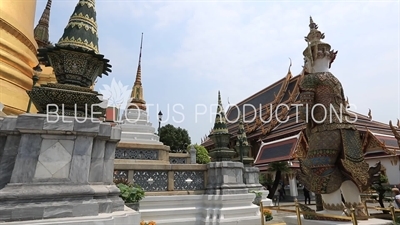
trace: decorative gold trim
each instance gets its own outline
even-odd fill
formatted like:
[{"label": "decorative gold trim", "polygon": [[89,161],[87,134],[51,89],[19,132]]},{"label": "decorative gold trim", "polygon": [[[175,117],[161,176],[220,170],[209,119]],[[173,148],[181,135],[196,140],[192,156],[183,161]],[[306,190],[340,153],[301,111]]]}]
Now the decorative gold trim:
[{"label": "decorative gold trim", "polygon": [[390,151],[383,142],[378,139],[368,128],[366,128],[366,132],[364,137],[363,144],[362,149],[363,147],[363,152],[365,153],[370,149],[374,149],[379,148],[383,150],[386,154],[392,154],[394,153]]},{"label": "decorative gold trim", "polygon": [[292,156],[294,158],[304,158],[306,156],[308,149],[309,148],[308,143],[303,132],[304,131],[301,131],[297,142],[293,153]]},{"label": "decorative gold trim", "polygon": [[343,204],[333,204],[327,203],[323,201],[323,208],[328,210],[337,211],[343,211],[345,208]]},{"label": "decorative gold trim", "polygon": [[[356,203],[354,202],[352,203],[347,202],[344,204],[347,209],[351,209],[354,208],[355,212],[356,215],[358,219],[362,219],[363,218],[368,217],[365,212],[366,209],[364,204],[362,202]],[[347,215],[347,212],[346,213]]]},{"label": "decorative gold trim", "polygon": [[60,38],[58,45],[63,46],[67,45],[71,45],[81,47],[90,50],[94,51],[97,55],[98,53],[98,46],[94,45],[93,42],[91,42],[89,43],[87,39],[83,40],[79,37],[78,39],[75,39],[75,37],[67,37],[63,38]]},{"label": "decorative gold trim", "polygon": [[12,35],[20,41],[26,46],[27,46],[34,55],[36,55],[37,51],[37,49],[36,47],[28,37],[15,27],[2,18],[0,18],[0,28],[4,29],[4,30]]},{"label": "decorative gold trim", "polygon": [[361,191],[363,188],[363,186],[367,185],[369,180],[369,173],[368,175],[369,168],[369,164],[364,161],[358,162],[353,162],[349,160],[345,159],[341,159],[342,164],[345,169],[350,173],[354,180],[354,181],[360,189]]},{"label": "decorative gold trim", "polygon": [[80,0],[78,4],[81,4],[79,5],[84,6],[85,4],[89,7],[87,8],[94,8],[95,5],[94,0]]}]

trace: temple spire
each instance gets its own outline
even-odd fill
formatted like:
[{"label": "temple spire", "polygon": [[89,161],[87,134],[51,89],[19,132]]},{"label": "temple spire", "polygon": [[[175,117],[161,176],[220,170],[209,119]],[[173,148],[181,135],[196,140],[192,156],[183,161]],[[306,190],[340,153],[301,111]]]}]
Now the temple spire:
[{"label": "temple spire", "polygon": [[214,148],[209,151],[209,154],[213,162],[218,161],[216,162],[223,161],[232,161],[232,157],[236,154],[235,150],[230,149],[230,139],[231,135],[228,130],[227,126],[227,122],[222,104],[221,96],[218,90],[218,102],[216,116],[214,126],[209,136],[212,140],[214,144]]},{"label": "temple spire", "polygon": [[137,72],[135,81],[135,85],[137,84],[142,85],[141,80],[141,62],[142,50],[143,38],[143,34],[142,32],[141,40],[140,49],[139,58]]},{"label": "temple spire", "polygon": [[131,93],[130,103],[129,104],[128,109],[137,109],[146,110],[146,103],[143,96],[143,89],[141,79],[141,62],[142,50],[143,38],[143,34],[142,32],[141,40],[139,56],[138,66],[137,70],[136,77]]},{"label": "temple spire", "polygon": [[41,48],[48,46],[50,44],[49,37],[49,24],[50,12],[52,1],[53,0],[48,0],[45,8],[40,18],[38,23],[34,29],[34,37],[40,49]]},{"label": "temple spire", "polygon": [[225,114],[223,107],[221,98],[220,91],[218,91],[218,103],[216,117],[214,127],[212,131],[212,134],[227,134],[229,133],[227,127],[226,119]]},{"label": "temple spire", "polygon": [[85,51],[92,51],[97,54],[99,53],[98,44],[97,24],[96,19],[95,0],[80,0],[76,6],[64,31],[64,32],[57,45],[67,47],[78,49]]}]

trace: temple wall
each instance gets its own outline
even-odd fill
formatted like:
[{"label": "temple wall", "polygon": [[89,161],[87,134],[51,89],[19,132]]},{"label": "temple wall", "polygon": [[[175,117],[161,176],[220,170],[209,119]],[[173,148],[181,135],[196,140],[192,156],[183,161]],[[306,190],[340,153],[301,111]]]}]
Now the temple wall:
[{"label": "temple wall", "polygon": [[[33,72],[32,68],[38,64],[36,53],[37,45],[33,34],[36,0],[24,1],[6,0],[2,0],[0,6],[0,94],[0,100],[5,106],[3,111],[7,114],[19,114],[25,112],[29,99],[26,90],[30,90],[32,86],[32,78]],[[33,106],[31,112],[37,111]]]},{"label": "temple wall", "polygon": [[366,159],[366,160],[370,166],[372,166],[376,164],[379,160],[381,163],[382,167],[386,168],[386,174],[391,185],[396,185],[400,184],[400,162],[396,162],[398,163],[396,165],[392,164],[391,159],[392,158],[380,158],[378,159]]}]

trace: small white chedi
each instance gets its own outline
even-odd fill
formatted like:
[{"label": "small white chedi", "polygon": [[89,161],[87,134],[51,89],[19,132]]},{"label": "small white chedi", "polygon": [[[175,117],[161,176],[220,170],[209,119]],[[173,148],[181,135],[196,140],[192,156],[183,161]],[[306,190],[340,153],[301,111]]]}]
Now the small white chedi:
[{"label": "small white chedi", "polygon": [[148,115],[146,111],[138,108],[127,109],[127,112],[124,113],[125,117],[122,121],[124,122],[120,125],[122,130],[121,137],[121,141],[119,142],[128,143],[152,144],[155,145],[164,145],[159,140],[159,136],[155,134],[155,129],[149,121]]},{"label": "small white chedi", "polygon": [[139,59],[136,77],[131,93],[131,97],[126,110],[123,115],[121,127],[122,131],[120,143],[133,143],[144,144],[159,145],[163,145],[163,143],[159,141],[159,136],[155,134],[155,129],[149,121],[148,114],[146,110],[146,103],[144,99],[143,93],[143,89],[141,79],[141,57],[142,53],[143,33],[142,35],[140,49]]}]

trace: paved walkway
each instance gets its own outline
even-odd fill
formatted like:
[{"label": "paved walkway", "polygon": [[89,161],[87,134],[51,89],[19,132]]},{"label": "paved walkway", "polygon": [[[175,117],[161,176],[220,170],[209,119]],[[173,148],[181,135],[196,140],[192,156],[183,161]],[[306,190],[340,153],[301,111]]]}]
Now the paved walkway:
[{"label": "paved walkway", "polygon": [[[273,220],[265,223],[265,225],[284,225],[286,224],[283,220],[284,217],[289,216],[295,216],[296,214],[294,213],[276,210],[272,210],[273,216]],[[295,202],[280,202],[280,204],[278,205],[282,206],[283,209],[295,210],[294,203]],[[311,205],[307,205],[311,208],[315,210],[316,208],[315,201],[311,201]],[[372,210],[374,209],[369,209],[369,213],[380,213],[380,211]],[[368,204],[368,207],[379,206],[378,204]],[[302,200],[301,203],[303,203]],[[390,223],[390,221],[387,222]]]},{"label": "paved walkway", "polygon": [[[294,213],[282,211],[272,210],[273,216],[273,220],[265,224],[268,225],[283,225],[287,224],[283,221],[283,217],[290,216],[295,216],[296,214]],[[284,206],[293,205],[295,204],[292,202],[286,202],[282,203],[281,201],[280,206]],[[315,208],[315,202],[311,202],[310,208],[316,209]],[[296,210],[295,209],[294,205],[293,207],[284,207],[284,209]]]}]

